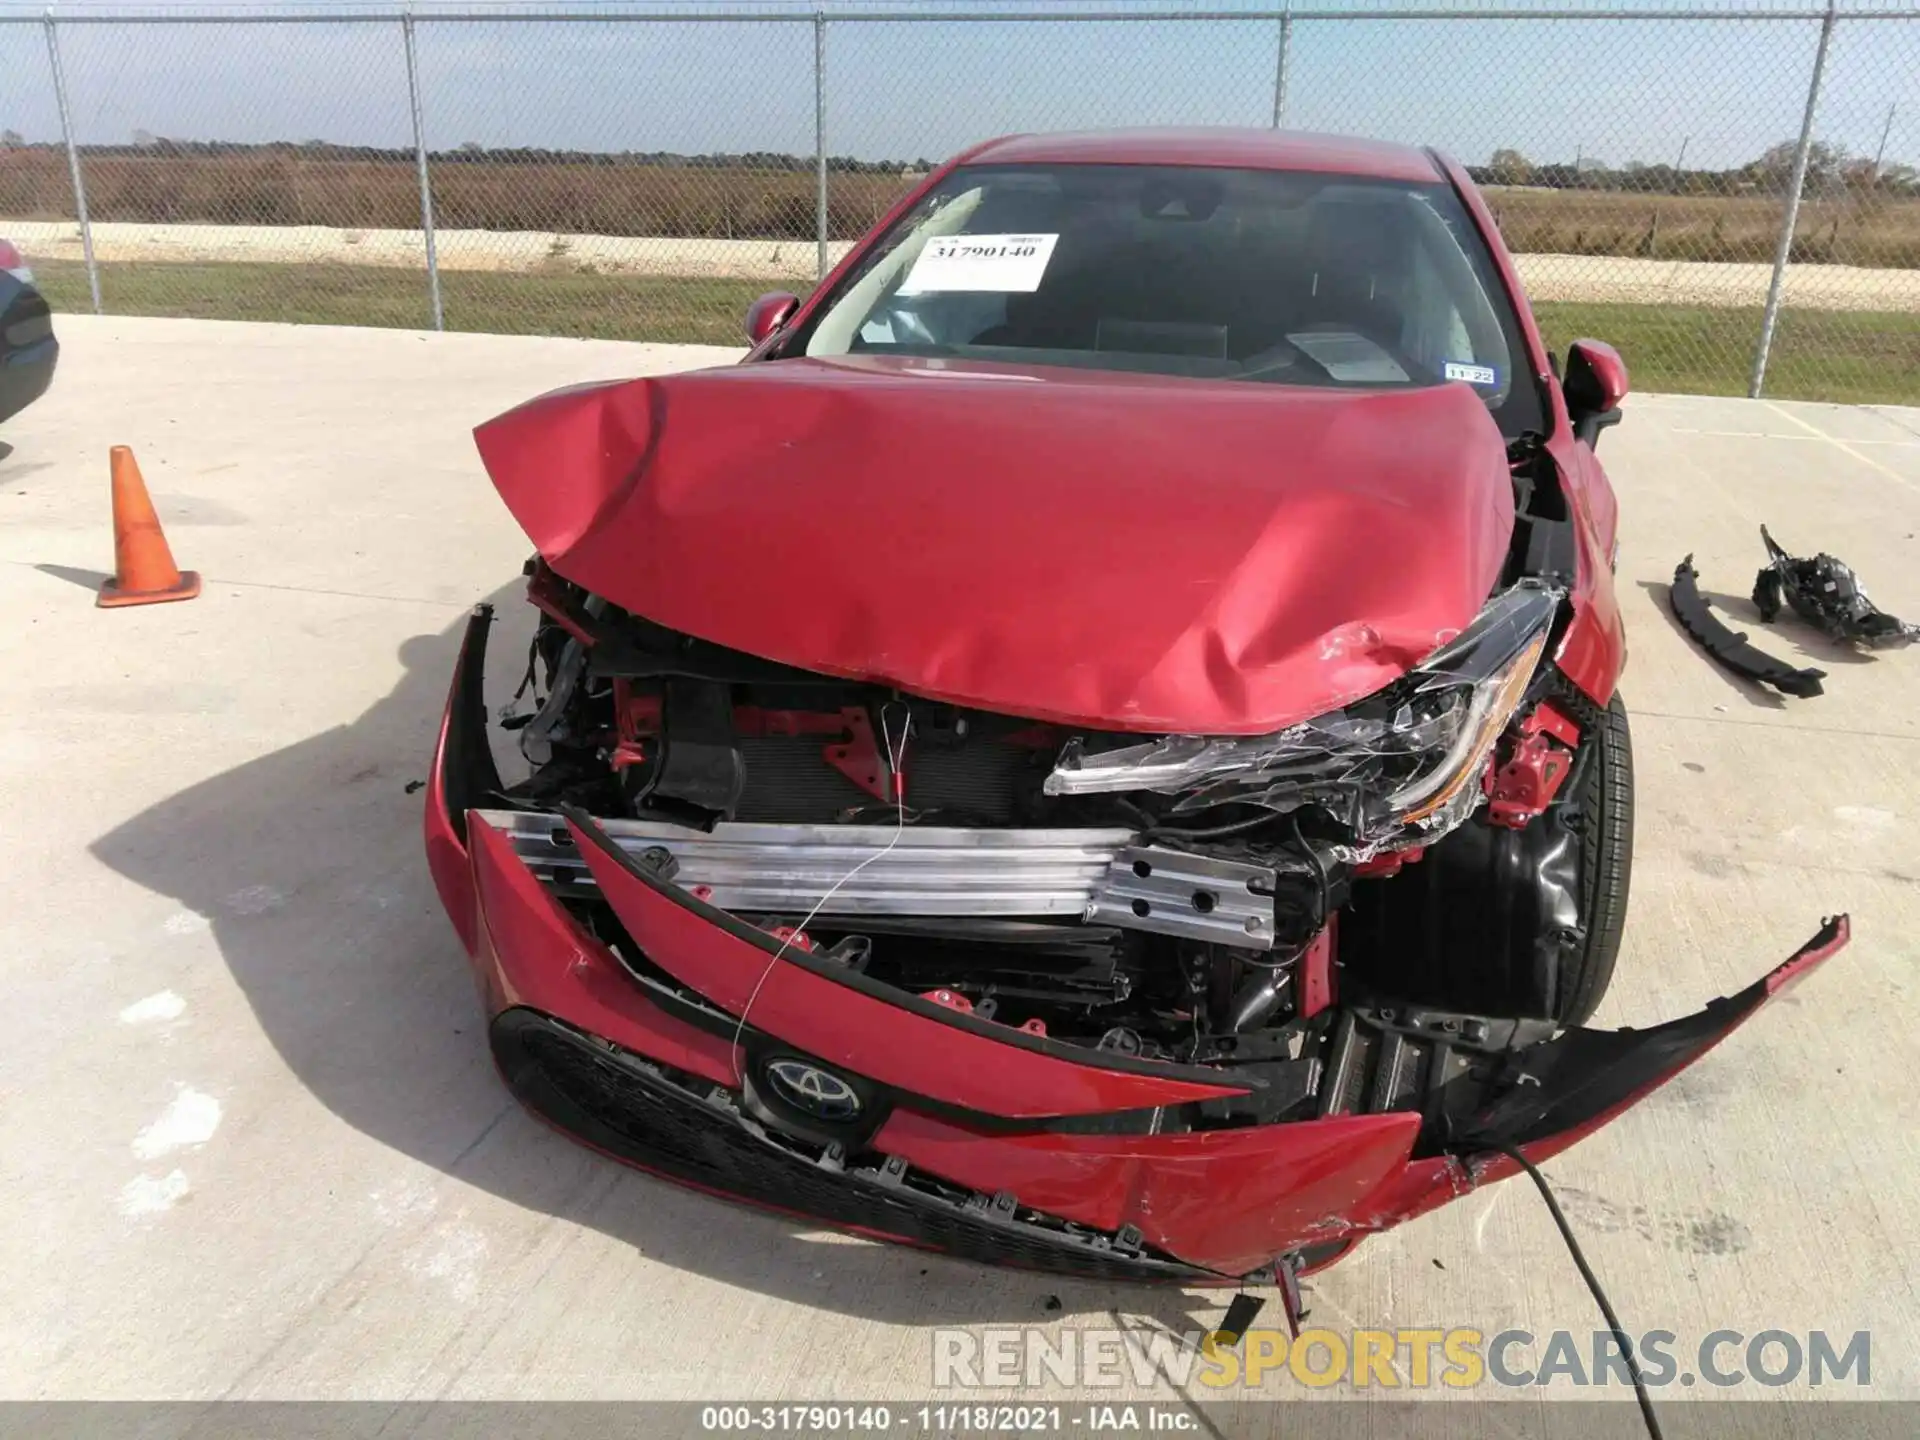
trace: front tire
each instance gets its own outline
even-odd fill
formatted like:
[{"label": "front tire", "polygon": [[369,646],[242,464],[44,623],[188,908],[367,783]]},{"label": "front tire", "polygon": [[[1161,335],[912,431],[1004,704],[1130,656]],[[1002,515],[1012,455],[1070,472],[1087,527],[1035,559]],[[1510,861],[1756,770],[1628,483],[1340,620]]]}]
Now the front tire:
[{"label": "front tire", "polygon": [[1633,849],[1634,783],[1630,729],[1626,709],[1617,692],[1583,741],[1584,770],[1574,802],[1578,812],[1567,819],[1581,839],[1580,912],[1586,934],[1583,945],[1564,953],[1555,989],[1554,1018],[1569,1026],[1584,1024],[1593,1015],[1611,982],[1623,935],[1630,885]]},{"label": "front tire", "polygon": [[1474,1015],[1550,1019],[1569,1027],[1590,1019],[1610,984],[1622,938],[1631,874],[1633,811],[1632,747],[1626,711],[1617,695],[1608,706],[1569,704],[1584,732],[1571,771],[1553,805],[1521,830],[1491,825],[1482,811],[1393,877],[1356,882],[1340,933],[1342,975],[1372,996]]}]

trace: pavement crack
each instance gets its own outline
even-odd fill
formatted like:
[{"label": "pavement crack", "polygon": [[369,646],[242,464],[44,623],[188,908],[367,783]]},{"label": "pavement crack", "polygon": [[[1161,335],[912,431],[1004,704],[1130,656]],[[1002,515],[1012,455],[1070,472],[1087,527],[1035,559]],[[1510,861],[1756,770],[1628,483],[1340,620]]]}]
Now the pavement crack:
[{"label": "pavement crack", "polygon": [[1748,719],[1733,715],[1707,715],[1660,711],[1635,705],[1632,710],[1633,716],[1674,721],[1723,725],[1824,735],[1841,735],[1910,743],[1920,740],[1920,733],[1902,733],[1846,727],[1797,723],[1787,720]]},{"label": "pavement crack", "polygon": [[518,1108],[516,1100],[508,1099],[487,1123],[444,1167],[444,1174],[453,1175],[463,1162],[483,1144],[506,1117]]},{"label": "pavement crack", "polygon": [[[374,602],[419,605],[457,611],[467,610],[472,606],[470,601],[365,592],[357,590],[267,582],[231,578],[202,572],[203,587],[223,585],[247,589],[359,599]],[[36,562],[4,556],[0,562],[22,568],[46,570],[46,566]],[[98,573],[75,571],[75,574]]]}]

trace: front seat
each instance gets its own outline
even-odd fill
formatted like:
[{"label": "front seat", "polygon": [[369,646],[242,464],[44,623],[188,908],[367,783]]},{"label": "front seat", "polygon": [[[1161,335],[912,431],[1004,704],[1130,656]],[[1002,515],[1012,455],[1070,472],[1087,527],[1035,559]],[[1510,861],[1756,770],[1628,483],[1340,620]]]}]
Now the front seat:
[{"label": "front seat", "polygon": [[1305,258],[1311,272],[1303,312],[1304,329],[1352,330],[1396,352],[1402,351],[1406,319],[1403,301],[1411,260],[1405,214],[1399,202],[1387,200],[1336,199],[1316,202],[1309,224]]}]

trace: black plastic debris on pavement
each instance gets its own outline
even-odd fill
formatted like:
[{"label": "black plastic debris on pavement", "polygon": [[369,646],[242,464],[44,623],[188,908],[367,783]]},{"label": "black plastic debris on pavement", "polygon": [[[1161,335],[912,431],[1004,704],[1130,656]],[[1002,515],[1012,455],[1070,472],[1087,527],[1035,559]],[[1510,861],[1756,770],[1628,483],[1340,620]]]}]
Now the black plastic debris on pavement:
[{"label": "black plastic debris on pavement", "polygon": [[1780,610],[1782,597],[1794,612],[1833,640],[1880,648],[1907,644],[1920,637],[1920,625],[1906,624],[1880,610],[1872,603],[1851,567],[1825,552],[1804,560],[1789,555],[1761,525],[1761,535],[1770,558],[1757,575],[1752,597],[1762,619],[1771,623]]},{"label": "black plastic debris on pavement", "polygon": [[1749,644],[1746,634],[1733,631],[1719,621],[1699,593],[1692,555],[1688,555],[1676,568],[1669,596],[1671,608],[1680,625],[1713,659],[1732,672],[1750,680],[1767,684],[1789,695],[1806,698],[1822,695],[1823,670],[1795,668]]}]

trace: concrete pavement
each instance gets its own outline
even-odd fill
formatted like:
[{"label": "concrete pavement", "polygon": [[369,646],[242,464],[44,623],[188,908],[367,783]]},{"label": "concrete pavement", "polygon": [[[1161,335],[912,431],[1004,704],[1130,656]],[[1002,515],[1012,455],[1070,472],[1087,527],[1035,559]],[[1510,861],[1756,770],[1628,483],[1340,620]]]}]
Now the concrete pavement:
[{"label": "concrete pavement", "polygon": [[[475,421],[560,383],[717,362],[734,352],[561,340],[63,316],[64,359],[52,393],[0,433],[0,737],[0,971],[11,1005],[0,1061],[0,1165],[9,1198],[0,1244],[0,1396],[11,1398],[924,1398],[935,1326],[1211,1326],[1225,1297],[1091,1285],[972,1267],[737,1209],[624,1170],[550,1133],[512,1105],[490,1067],[469,976],[420,860],[418,795],[463,613],[476,597],[510,597],[527,546],[485,482],[466,434]],[[1854,945],[1667,1090],[1548,1168],[1629,1329],[1668,1328],[1687,1345],[1713,1329],[1872,1332],[1870,1397],[1920,1399],[1920,1045],[1913,1022],[1920,913],[1920,652],[1856,656],[1795,625],[1760,627],[1747,604],[1763,519],[1796,554],[1826,549],[1854,564],[1887,610],[1920,619],[1920,411],[1638,396],[1601,450],[1619,486],[1640,808],[1634,899],[1620,975],[1597,1024],[1648,1024],[1740,987],[1792,951],[1834,910],[1853,913]],[[1591,1330],[1600,1323],[1538,1200],[1523,1182],[1498,1186],[1380,1238],[1312,1284],[1316,1324]],[[88,589],[111,564],[105,461],[110,443],[134,446],[180,562],[206,576],[198,602],[97,612]],[[1763,647],[1831,672],[1824,698],[1786,701],[1712,669],[1666,617],[1663,585],[1685,552]],[[1515,1433],[1553,1432],[1550,1407],[1515,1410]],[[1796,1385],[1726,1392],[1749,1399],[1813,1393]],[[497,655],[526,629],[515,601]],[[1280,1375],[1261,1393],[1303,1393]]]}]

